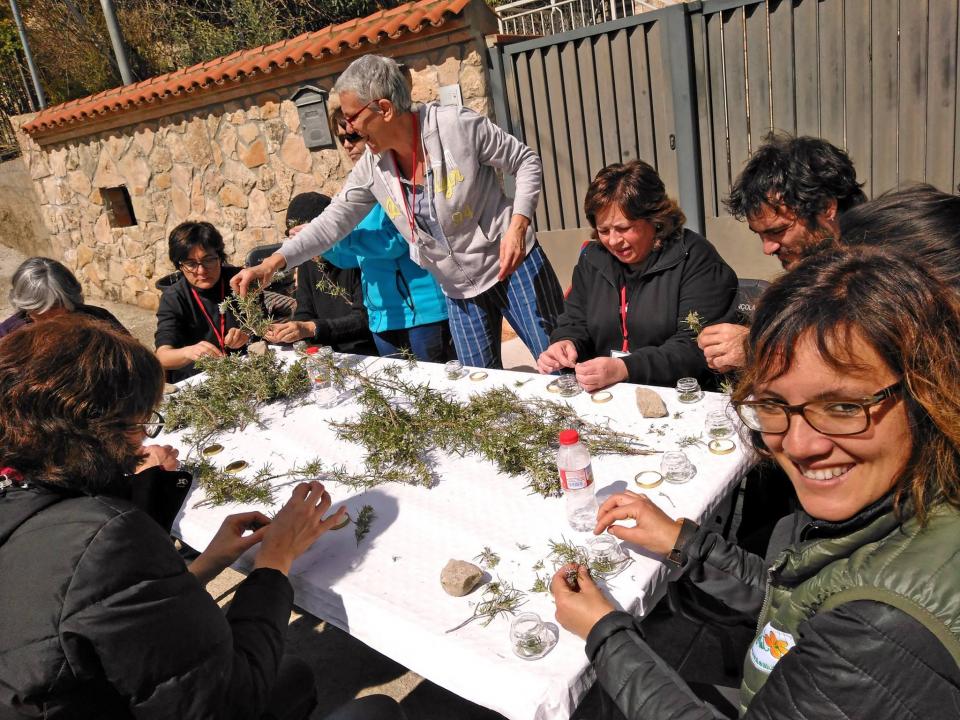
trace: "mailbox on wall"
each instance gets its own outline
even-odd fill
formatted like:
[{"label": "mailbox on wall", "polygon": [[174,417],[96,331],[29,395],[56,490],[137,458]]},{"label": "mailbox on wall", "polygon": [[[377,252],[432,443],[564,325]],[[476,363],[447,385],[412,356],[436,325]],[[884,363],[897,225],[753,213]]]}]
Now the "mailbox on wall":
[{"label": "mailbox on wall", "polygon": [[314,86],[306,85],[298,89],[291,98],[295,105],[299,116],[301,131],[307,149],[333,148],[334,144],[329,127],[326,102],[327,92]]}]

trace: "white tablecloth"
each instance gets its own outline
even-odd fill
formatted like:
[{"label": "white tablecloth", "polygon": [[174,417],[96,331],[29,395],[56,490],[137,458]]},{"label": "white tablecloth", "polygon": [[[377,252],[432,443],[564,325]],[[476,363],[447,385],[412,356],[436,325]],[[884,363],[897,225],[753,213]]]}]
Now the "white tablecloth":
[{"label": "white tablecloth", "polygon": [[[513,656],[508,638],[509,618],[498,618],[485,628],[476,621],[451,634],[444,633],[470,616],[481,592],[457,599],[444,593],[438,578],[449,558],[472,560],[487,545],[502,558],[491,572],[527,592],[538,574],[532,567],[541,559],[552,576],[547,541],[565,538],[582,543],[589,536],[573,532],[566,523],[562,499],[546,499],[529,493],[522,478],[505,476],[481,458],[436,455],[440,483],[429,489],[388,483],[364,492],[327,482],[335,506],[345,503],[354,519],[362,505],[372,505],[377,515],[366,538],[357,546],[352,526],[325,535],[294,564],[290,577],[299,606],[337,626],[405,666],[460,695],[515,720],[567,718],[593,680],[580,639],[560,628],[558,645],[540,661],[526,661]],[[441,366],[422,362],[410,376],[466,396],[504,384],[524,396],[536,395],[571,404],[583,418],[610,424],[659,449],[675,449],[679,436],[702,433],[706,411],[725,408],[727,397],[711,393],[694,405],[678,403],[674,390],[657,388],[672,415],[656,420],[643,420],[636,406],[633,384],[612,387],[613,401],[596,405],[585,392],[567,401],[545,390],[550,377],[495,370],[484,380],[447,381]],[[362,466],[362,448],[339,440],[326,421],[355,416],[358,408],[351,401],[327,411],[311,405],[289,408],[271,406],[262,411],[263,426],[223,434],[217,439],[226,449],[212,459],[221,466],[234,459],[248,460],[250,474],[266,462],[280,471],[313,458],[359,470]],[[686,451],[699,469],[695,478],[685,485],[666,484],[647,492],[669,515],[701,519],[712,511],[750,463],[738,439],[735,453],[719,457],[698,446]],[[637,615],[646,612],[667,572],[663,563],[628,547],[634,562],[607,585],[614,602]],[[205,548],[226,515],[251,508],[241,506],[195,507],[204,494],[194,488],[174,526],[174,532],[192,547]],[[592,458],[599,498],[629,488],[638,470],[659,468],[660,455],[635,457],[605,456]],[[555,622],[551,595],[530,593],[521,611],[536,611],[545,621]],[[180,432],[158,438],[186,450]],[[290,485],[278,481],[277,500],[287,499]],[[647,432],[651,427],[665,428],[666,436]],[[249,556],[238,563],[240,569],[249,568]],[[520,388],[513,386],[516,380],[530,380]]]}]

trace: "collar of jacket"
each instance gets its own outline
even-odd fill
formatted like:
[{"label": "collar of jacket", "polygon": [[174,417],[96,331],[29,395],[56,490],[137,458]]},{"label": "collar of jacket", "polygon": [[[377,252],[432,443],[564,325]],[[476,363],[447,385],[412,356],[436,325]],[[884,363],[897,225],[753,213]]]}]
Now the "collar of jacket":
[{"label": "collar of jacket", "polygon": [[800,537],[801,542],[820,539],[824,539],[843,536],[869,524],[879,517],[892,511],[894,503],[894,492],[889,493],[846,520],[834,522],[823,520],[817,520],[806,514],[808,522],[801,528]]},{"label": "collar of jacket", "polygon": [[[598,241],[592,241],[583,252],[585,258],[612,287],[619,288],[621,281],[620,269],[624,265],[618,260]],[[675,238],[666,241],[663,246],[656,262],[641,275],[642,279],[675,267],[688,255],[689,251],[686,241],[686,231],[680,231]]]},{"label": "collar of jacket", "polygon": [[[398,168],[392,151],[375,154],[371,153],[374,173],[378,175],[380,180],[387,191],[394,207],[403,217],[403,221],[399,225],[400,232],[408,242],[415,242],[410,230],[405,197],[401,185]],[[424,162],[428,161],[426,149],[426,135],[436,133],[436,108],[440,106],[435,102],[425,104],[414,104],[411,111],[418,114],[420,141]],[[387,211],[388,217],[392,220],[395,215],[388,206]],[[427,181],[427,173],[424,167],[424,189]],[[411,212],[416,212],[412,207]]]}]

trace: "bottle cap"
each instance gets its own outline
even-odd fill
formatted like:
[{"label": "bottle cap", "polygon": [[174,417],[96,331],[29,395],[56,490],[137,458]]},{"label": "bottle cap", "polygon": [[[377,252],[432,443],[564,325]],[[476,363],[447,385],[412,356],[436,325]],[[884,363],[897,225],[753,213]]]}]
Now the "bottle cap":
[{"label": "bottle cap", "polygon": [[319,347],[317,346],[310,346],[305,349],[305,354],[309,355],[313,355],[317,353],[319,351]]},{"label": "bottle cap", "polygon": [[559,434],[559,441],[561,445],[571,445],[579,442],[579,435],[577,431],[573,429],[564,429]]}]

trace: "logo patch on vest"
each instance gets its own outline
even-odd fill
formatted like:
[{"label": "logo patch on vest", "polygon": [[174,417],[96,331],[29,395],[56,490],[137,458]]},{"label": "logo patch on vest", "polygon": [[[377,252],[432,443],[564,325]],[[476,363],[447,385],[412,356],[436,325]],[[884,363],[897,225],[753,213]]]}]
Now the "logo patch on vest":
[{"label": "logo patch on vest", "polygon": [[751,646],[750,658],[753,665],[759,670],[768,674],[772,671],[777,662],[796,644],[794,637],[788,633],[775,629],[769,621]]}]

